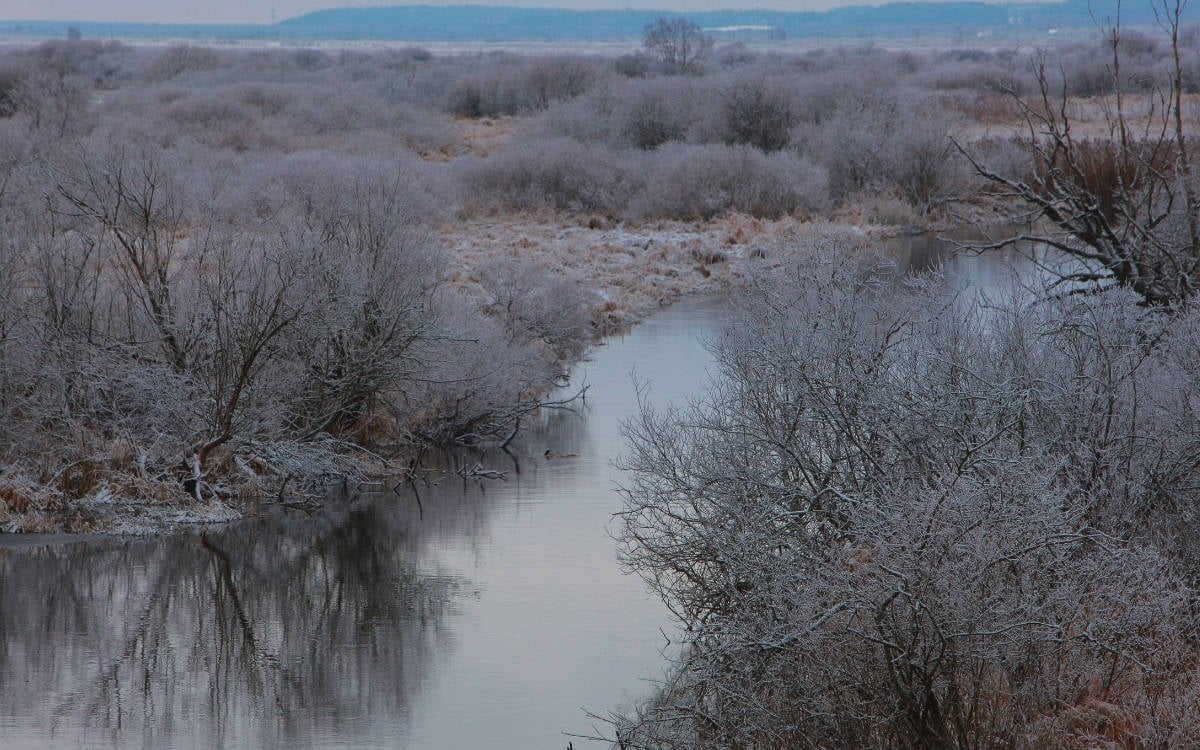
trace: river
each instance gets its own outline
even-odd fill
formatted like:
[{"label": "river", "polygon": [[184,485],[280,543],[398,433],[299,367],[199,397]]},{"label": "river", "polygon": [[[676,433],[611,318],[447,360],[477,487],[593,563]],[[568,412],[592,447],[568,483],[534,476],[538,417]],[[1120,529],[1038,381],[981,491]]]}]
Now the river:
[{"label": "river", "polygon": [[0,745],[6,748],[213,747],[562,748],[589,744],[563,733],[592,733],[586,709],[601,713],[644,695],[649,679],[661,668],[667,613],[638,580],[620,572],[607,524],[620,505],[612,460],[621,452],[620,423],[637,408],[632,372],[649,383],[655,401],[679,400],[701,387],[709,357],[700,342],[721,324],[719,303],[687,300],[598,347],[573,380],[591,387],[575,411],[550,411],[505,452],[459,453],[444,460],[505,471],[505,479],[480,482],[451,477],[414,492],[359,493],[313,517],[293,510],[221,529],[150,539],[19,539],[0,550]]},{"label": "river", "polygon": [[[623,450],[619,424],[636,411],[635,374],[655,403],[679,402],[703,386],[710,360],[702,341],[718,333],[723,317],[720,301],[689,299],[651,318],[626,335],[609,339],[574,376],[575,385],[591,386],[577,409],[546,412],[509,449],[444,456],[446,464],[504,471],[503,480],[443,479],[435,486],[379,492],[353,491],[315,515],[288,509],[222,528],[147,539],[21,538],[0,545],[0,746],[14,750],[51,747],[108,748],[376,747],[436,749],[599,747],[578,737],[605,727],[584,712],[604,713],[646,696],[663,667],[669,616],[638,579],[622,574],[608,528],[620,504],[614,460]],[[950,278],[991,286],[1004,261],[990,257],[953,261]],[[902,264],[920,267],[943,255],[940,245],[911,241],[898,250]]]}]

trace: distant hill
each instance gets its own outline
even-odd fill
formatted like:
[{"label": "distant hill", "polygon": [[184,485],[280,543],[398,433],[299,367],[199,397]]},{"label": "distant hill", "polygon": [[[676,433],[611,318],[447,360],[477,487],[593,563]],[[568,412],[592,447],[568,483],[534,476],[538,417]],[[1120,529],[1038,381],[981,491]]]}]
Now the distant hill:
[{"label": "distant hill", "polygon": [[[1032,3],[936,2],[897,2],[874,6],[849,6],[822,12],[746,11],[723,11],[684,13],[632,10],[575,11],[559,9],[471,6],[407,6],[321,10],[281,22],[274,27],[284,36],[325,36],[343,39],[470,40],[599,40],[640,37],[646,24],[661,16],[684,16],[708,30],[757,28],[774,29],[789,37],[909,37],[923,35],[953,35],[968,32],[1037,32],[1095,28],[1094,18],[1116,17],[1117,0],[1067,0],[1063,2]],[[1126,25],[1143,25],[1155,22],[1149,2],[1124,5],[1121,16]]]},{"label": "distant hill", "polygon": [[270,25],[186,24],[166,24],[78,21],[0,21],[0,35],[50,37],[66,37],[72,28],[81,33],[83,37],[92,39],[114,37],[212,40],[217,39],[252,39],[269,38],[275,36]]},{"label": "distant hill", "polygon": [[[658,17],[684,16],[719,35],[759,30],[777,37],[828,38],[942,36],[1028,34],[1095,28],[1094,18],[1116,17],[1117,0],[1067,0],[1041,3],[925,2],[898,2],[875,6],[850,6],[822,12],[728,11],[685,13],[633,10],[572,11],[563,9],[480,6],[407,6],[334,9],[314,12],[271,25],[181,25],[78,22],[0,22],[0,34],[66,35],[70,27],[89,37],[150,37],[216,39],[300,39],[461,41],[601,40],[639,38],[645,25]],[[1124,5],[1121,22],[1130,26],[1154,23],[1150,2]]]},{"label": "distant hill", "polygon": [[421,6],[324,10],[281,22],[276,27],[288,36],[330,35],[345,39],[403,38],[417,41],[432,40],[602,40],[640,37],[645,26],[660,16],[683,16],[708,29],[736,27],[764,27],[781,30],[788,36],[807,37],[818,36],[909,35],[914,28],[945,27],[948,16],[975,19],[971,22],[994,27],[1005,22],[1005,9],[974,1],[932,5],[924,3],[897,3],[874,8],[856,7],[824,12],[727,11],[690,13],[632,10],[579,11],[506,7],[454,6],[445,7]]}]

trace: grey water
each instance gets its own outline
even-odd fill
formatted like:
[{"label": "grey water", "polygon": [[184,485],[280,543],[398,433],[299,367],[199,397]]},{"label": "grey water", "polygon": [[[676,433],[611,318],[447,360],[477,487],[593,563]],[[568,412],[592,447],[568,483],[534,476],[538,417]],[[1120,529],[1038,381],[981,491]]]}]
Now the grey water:
[{"label": "grey water", "polygon": [[[437,749],[590,747],[584,736],[606,728],[586,711],[602,714],[644,698],[667,663],[671,617],[639,580],[621,571],[609,526],[621,505],[613,460],[624,451],[619,426],[637,410],[637,380],[654,403],[680,402],[703,387],[711,363],[703,341],[718,334],[725,315],[722,301],[701,299],[681,302],[599,347],[573,377],[573,386],[590,386],[576,409],[545,412],[507,451],[460,452],[440,457],[445,466],[503,471],[504,480],[477,481],[447,476],[435,485],[353,492],[316,514],[285,510],[223,528],[150,539],[25,539],[0,545],[0,748],[428,748]],[[986,286],[1000,278],[1002,260],[987,256],[950,260],[947,277]],[[943,246],[912,241],[898,250],[901,264],[919,268],[946,256]]]}]

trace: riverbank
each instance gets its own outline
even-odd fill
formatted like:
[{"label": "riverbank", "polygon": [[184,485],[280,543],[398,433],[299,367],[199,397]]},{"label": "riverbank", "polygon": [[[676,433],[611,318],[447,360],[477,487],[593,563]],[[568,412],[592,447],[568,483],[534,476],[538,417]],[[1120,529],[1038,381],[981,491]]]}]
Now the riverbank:
[{"label": "riverbank", "polygon": [[[437,228],[435,235],[449,261],[448,279],[462,294],[486,304],[491,298],[486,273],[514,265],[550,278],[570,279],[579,289],[578,299],[588,301],[596,341],[624,330],[684,297],[717,293],[782,263],[802,249],[853,252],[866,249],[890,233],[888,228],[805,222],[790,218],[766,220],[734,214],[703,222],[657,221],[623,223],[590,216],[542,214],[472,218]],[[135,446],[120,439],[109,441],[104,450],[60,468],[45,483],[0,474],[0,528],[6,533],[78,533],[151,534],[191,525],[230,522],[253,514],[263,507],[287,502],[320,503],[319,492],[309,491],[297,496],[286,475],[271,479],[228,451],[215,451],[214,464],[227,463],[227,475],[236,478],[223,484],[220,492],[191,495],[177,476],[152,476],[139,465]],[[406,468],[421,449],[419,443],[397,444],[390,452],[358,452],[353,462],[356,479],[393,474]]]}]

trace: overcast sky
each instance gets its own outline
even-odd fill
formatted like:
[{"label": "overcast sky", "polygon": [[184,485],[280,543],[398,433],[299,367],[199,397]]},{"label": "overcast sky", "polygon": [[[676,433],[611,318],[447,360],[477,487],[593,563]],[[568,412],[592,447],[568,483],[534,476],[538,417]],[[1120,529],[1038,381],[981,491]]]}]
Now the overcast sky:
[{"label": "overcast sky", "polygon": [[785,10],[818,10],[845,4],[876,4],[870,0],[341,0],[186,0],[0,0],[0,20],[57,20],[209,23],[270,23],[272,19],[281,20],[324,8],[355,6],[382,6],[412,4],[477,4],[569,8],[573,9],[628,8],[687,11],[738,8],[767,8]]}]

